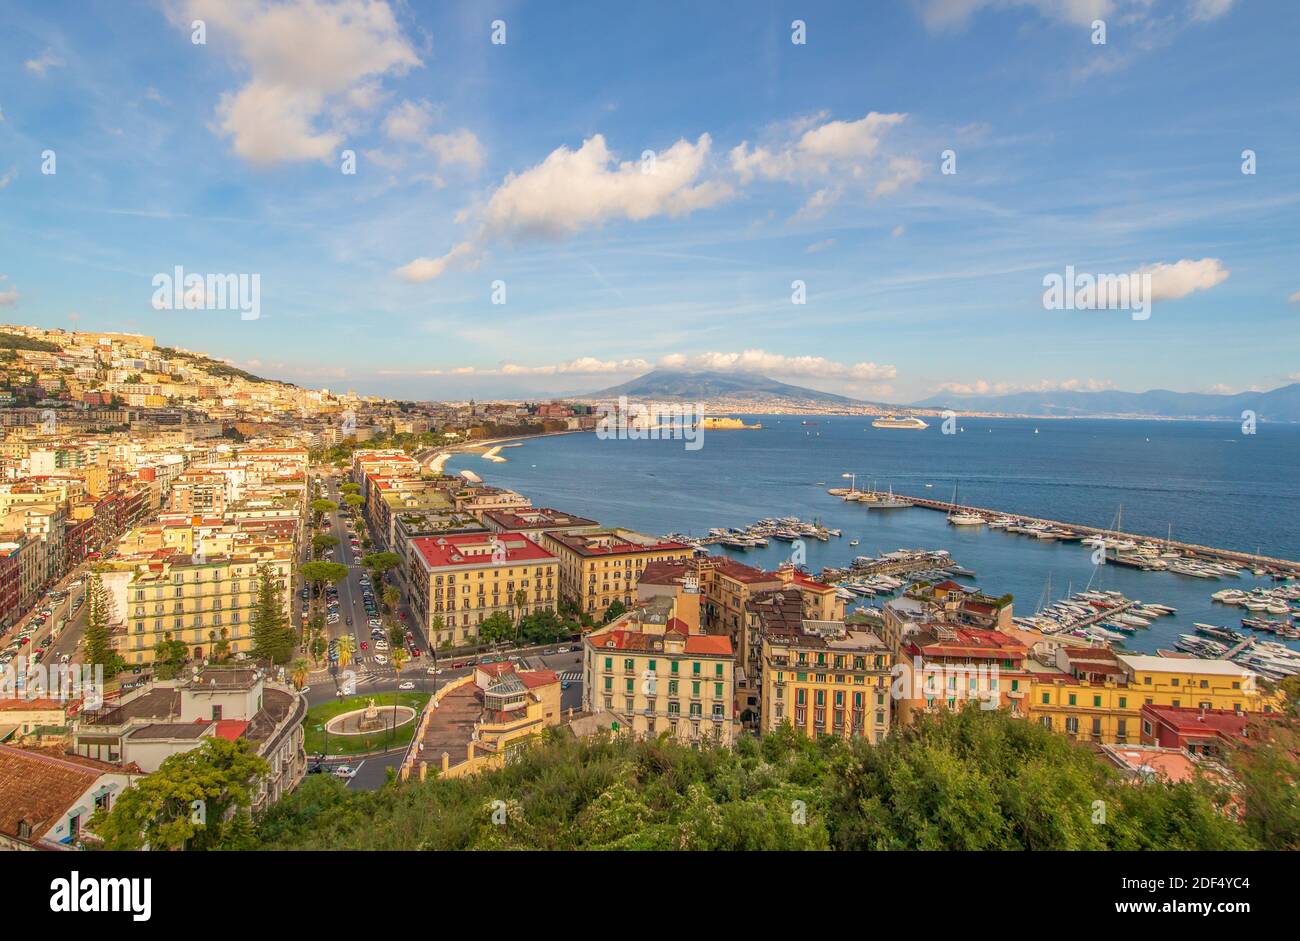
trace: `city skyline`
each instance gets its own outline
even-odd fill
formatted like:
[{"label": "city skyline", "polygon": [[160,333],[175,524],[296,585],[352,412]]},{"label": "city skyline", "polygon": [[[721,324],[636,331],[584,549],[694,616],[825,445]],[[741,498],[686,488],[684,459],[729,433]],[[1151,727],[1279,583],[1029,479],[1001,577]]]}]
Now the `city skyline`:
[{"label": "city skyline", "polygon": [[[0,85],[0,320],[69,329],[134,331],[212,354],[271,379],[406,398],[533,397],[601,390],[660,366],[742,371],[864,399],[910,403],[933,394],[1058,388],[1235,392],[1293,382],[1300,283],[1290,267],[1300,151],[1287,129],[1298,115],[1287,37],[1300,12],[1285,5],[1208,0],[1076,0],[1070,3],[927,0],[882,4],[868,24],[849,4],[668,7],[562,19],[535,5],[506,3],[492,16],[465,3],[432,10],[401,3],[179,2],[86,5],[82,19],[54,22],[23,2],[7,8]],[[1147,320],[1124,311],[1044,310],[1043,278],[1073,269],[1099,274],[1151,273],[1155,301]],[[259,276],[261,316],[249,321],[233,310],[154,310],[155,276],[176,270]]]}]

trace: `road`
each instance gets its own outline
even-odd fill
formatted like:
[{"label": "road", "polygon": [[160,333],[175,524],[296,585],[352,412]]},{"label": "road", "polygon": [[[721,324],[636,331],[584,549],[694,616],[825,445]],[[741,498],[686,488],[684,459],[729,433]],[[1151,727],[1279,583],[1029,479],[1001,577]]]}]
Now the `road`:
[{"label": "road", "polygon": [[41,642],[55,631],[60,620],[66,617],[69,622],[52,642],[41,663],[57,663],[59,655],[67,653],[74,662],[79,660],[77,648],[83,636],[88,608],[83,604],[74,617],[70,616],[71,606],[84,592],[85,566],[73,570],[66,574],[48,590],[66,589],[69,583],[80,579],[84,582],[78,589],[69,592],[68,598],[51,605],[47,595],[16,625],[0,639],[0,649],[6,647],[24,629],[29,626],[40,609],[48,605],[52,608],[51,616],[32,635],[28,644],[21,649],[20,654],[29,656],[38,649]]}]

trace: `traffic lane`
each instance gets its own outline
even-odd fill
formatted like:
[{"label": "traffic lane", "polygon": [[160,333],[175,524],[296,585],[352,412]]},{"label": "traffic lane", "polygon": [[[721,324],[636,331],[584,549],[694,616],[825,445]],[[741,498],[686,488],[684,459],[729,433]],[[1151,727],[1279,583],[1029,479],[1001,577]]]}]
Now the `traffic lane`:
[{"label": "traffic lane", "polygon": [[[70,593],[67,598],[50,604],[51,613],[42,625],[36,628],[26,644],[18,650],[19,655],[30,657],[40,649],[41,642],[57,628],[59,621],[66,618],[69,622],[57,638],[50,643],[49,648],[43,657],[41,662],[51,662],[65,651],[62,639],[72,629],[74,619],[71,613],[71,605],[77,596]],[[26,628],[45,605],[38,603],[26,619],[4,636],[2,646],[6,647]],[[53,586],[50,590],[57,590],[63,585],[62,581],[59,585]],[[83,603],[81,615],[86,611]]]}]

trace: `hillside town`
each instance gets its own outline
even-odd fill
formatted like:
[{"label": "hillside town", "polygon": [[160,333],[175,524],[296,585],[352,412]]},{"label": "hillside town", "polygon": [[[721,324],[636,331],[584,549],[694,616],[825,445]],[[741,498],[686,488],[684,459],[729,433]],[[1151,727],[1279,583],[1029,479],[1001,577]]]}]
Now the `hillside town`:
[{"label": "hillside town", "polygon": [[182,826],[181,839],[142,823],[152,785],[217,768],[251,786],[243,803],[219,807],[220,822],[257,819],[316,774],[362,789],[473,777],[498,770],[557,733],[729,749],[748,739],[787,734],[880,746],[926,717],[975,709],[1036,724],[1093,753],[1096,761],[1133,780],[1190,781],[1206,775],[1231,790],[1240,785],[1229,757],[1294,711],[1284,688],[1231,660],[1125,654],[1086,637],[1045,633],[1012,616],[1014,602],[943,578],[917,578],[879,608],[848,611],[844,588],[790,560],[766,571],[678,537],[639,532],[588,517],[582,506],[536,507],[528,495],[443,468],[449,454],[519,437],[590,430],[596,417],[579,403],[397,403],[262,380],[197,353],[158,346],[151,337],[3,327],[4,442],[0,505],[0,664],[6,671],[0,714],[0,846],[10,849],[216,845],[217,821]]}]

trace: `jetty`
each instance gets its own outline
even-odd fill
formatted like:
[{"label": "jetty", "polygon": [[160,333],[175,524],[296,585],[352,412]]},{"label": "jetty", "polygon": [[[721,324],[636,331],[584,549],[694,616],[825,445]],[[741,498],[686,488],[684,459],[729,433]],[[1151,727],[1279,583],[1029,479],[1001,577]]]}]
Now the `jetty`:
[{"label": "jetty", "polygon": [[[915,506],[945,513],[958,513],[978,515],[987,521],[1001,517],[1013,517],[1022,522],[1062,528],[1085,537],[1099,536],[1108,540],[1123,541],[1147,541],[1156,540],[1162,545],[1181,552],[1188,557],[1235,564],[1239,566],[1264,569],[1271,574],[1300,579],[1300,561],[1283,559],[1256,554],[1159,538],[1148,534],[1139,534],[1051,519],[1032,517],[1019,513],[993,509],[916,496],[904,496],[906,500]],[[888,494],[858,490],[878,499],[883,498]],[[841,496],[848,491],[832,487],[832,495]],[[894,497],[903,496],[895,490]]]}]

